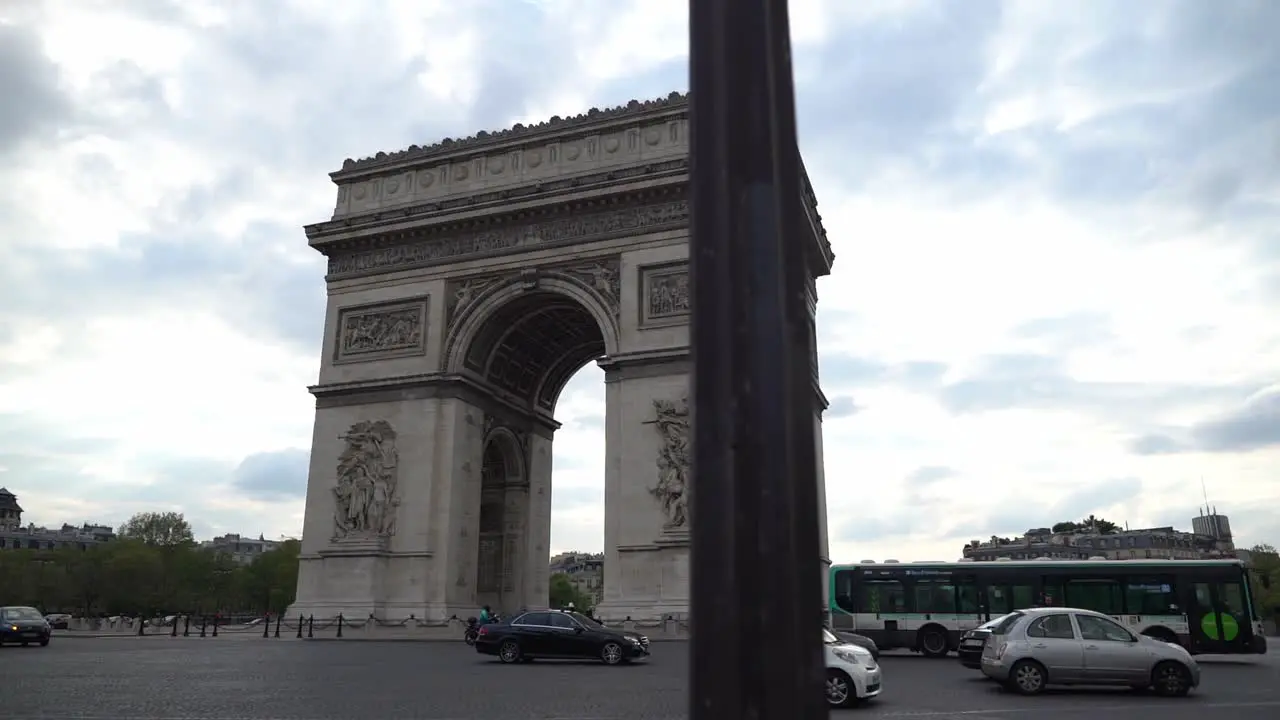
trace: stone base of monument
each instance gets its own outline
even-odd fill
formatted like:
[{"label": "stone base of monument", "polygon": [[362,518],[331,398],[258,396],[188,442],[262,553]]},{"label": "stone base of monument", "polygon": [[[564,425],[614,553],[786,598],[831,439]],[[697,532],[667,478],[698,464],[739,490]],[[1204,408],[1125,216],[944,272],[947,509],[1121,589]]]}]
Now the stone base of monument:
[{"label": "stone base of monument", "polygon": [[687,527],[666,527],[660,536],[650,544],[618,548],[618,585],[622,592],[619,598],[607,597],[596,609],[595,615],[609,623],[621,623],[629,620],[642,623],[661,623],[670,621],[684,621],[689,616],[689,533]]},{"label": "stone base of monument", "polygon": [[299,616],[335,617],[339,614],[357,618],[385,613],[383,589],[388,570],[388,540],[385,536],[367,535],[353,535],[333,540],[329,546],[313,556],[300,558],[298,599],[288,612],[289,617]]}]

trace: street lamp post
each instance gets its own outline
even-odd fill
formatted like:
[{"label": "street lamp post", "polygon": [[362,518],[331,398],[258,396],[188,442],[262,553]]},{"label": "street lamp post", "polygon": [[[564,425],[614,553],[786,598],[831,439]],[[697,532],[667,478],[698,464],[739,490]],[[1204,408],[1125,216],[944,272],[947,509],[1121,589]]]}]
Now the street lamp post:
[{"label": "street lamp post", "polygon": [[811,326],[808,312],[802,173],[796,137],[787,0],[690,0],[692,379],[693,412],[691,717],[695,720],[754,717],[763,720],[812,720],[828,717],[823,690],[821,571],[814,415],[816,399],[811,367]]}]

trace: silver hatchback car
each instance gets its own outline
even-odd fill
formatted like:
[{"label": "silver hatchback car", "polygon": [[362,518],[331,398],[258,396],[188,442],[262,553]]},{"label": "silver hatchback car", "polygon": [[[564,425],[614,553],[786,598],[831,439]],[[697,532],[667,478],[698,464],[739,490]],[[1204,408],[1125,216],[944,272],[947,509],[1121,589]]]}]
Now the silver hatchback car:
[{"label": "silver hatchback car", "polygon": [[1040,693],[1048,685],[1118,685],[1142,689],[1153,688],[1159,695],[1184,696],[1200,683],[1200,668],[1190,654],[1180,646],[1133,633],[1106,615],[1092,611],[1072,608],[1043,607],[1016,611],[994,628],[984,647],[981,663],[983,673],[1013,691],[1028,695]]}]

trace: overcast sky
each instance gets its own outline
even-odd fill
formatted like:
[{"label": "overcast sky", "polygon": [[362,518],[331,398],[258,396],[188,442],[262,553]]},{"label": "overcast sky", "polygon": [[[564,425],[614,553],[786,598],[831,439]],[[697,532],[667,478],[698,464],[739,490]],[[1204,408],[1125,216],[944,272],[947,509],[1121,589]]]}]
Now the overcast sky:
[{"label": "overcast sky", "polygon": [[[1096,514],[1133,526],[1188,525],[1202,500],[1201,478],[1243,543],[1280,542],[1280,44],[1280,4],[1272,0],[1053,2],[793,1],[801,142],[838,262],[819,286],[821,373],[831,403],[823,429],[833,558],[955,559],[963,541]],[[512,0],[357,2],[282,0],[4,0],[0,13],[0,474],[36,523],[121,522],[135,510],[183,510],[200,536],[236,532],[272,537],[300,533],[314,402],[305,389],[317,376],[325,297],[322,258],[307,247],[301,226],[328,218],[335,194],[326,176],[344,160],[687,89],[684,1]],[[601,548],[603,373],[592,365],[577,376],[558,405],[553,548]]]}]

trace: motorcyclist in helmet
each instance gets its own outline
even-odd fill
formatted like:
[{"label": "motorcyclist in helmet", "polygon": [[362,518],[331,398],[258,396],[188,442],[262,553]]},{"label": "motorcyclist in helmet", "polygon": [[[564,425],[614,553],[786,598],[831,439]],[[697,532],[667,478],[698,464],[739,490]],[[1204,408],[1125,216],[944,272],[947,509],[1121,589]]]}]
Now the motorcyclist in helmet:
[{"label": "motorcyclist in helmet", "polygon": [[482,625],[489,624],[492,620],[492,613],[489,605],[484,605],[480,611],[479,620],[479,624]]}]

